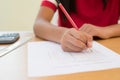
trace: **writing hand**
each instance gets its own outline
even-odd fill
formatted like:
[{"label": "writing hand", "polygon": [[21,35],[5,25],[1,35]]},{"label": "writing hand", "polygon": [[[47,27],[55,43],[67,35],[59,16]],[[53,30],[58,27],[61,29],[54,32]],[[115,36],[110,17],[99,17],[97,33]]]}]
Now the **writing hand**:
[{"label": "writing hand", "polygon": [[64,33],[61,39],[61,45],[63,50],[66,51],[75,51],[76,52],[81,51],[87,48],[92,47],[92,36],[91,36],[88,34],[84,32],[77,30],[73,28],[70,29],[65,32]]}]

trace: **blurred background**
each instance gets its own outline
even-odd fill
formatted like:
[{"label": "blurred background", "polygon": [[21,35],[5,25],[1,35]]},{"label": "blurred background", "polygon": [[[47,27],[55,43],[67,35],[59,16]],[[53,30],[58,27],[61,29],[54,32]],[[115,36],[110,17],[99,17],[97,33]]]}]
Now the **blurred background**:
[{"label": "blurred background", "polygon": [[33,29],[33,25],[37,14],[39,9],[41,0],[0,0],[0,31],[22,31],[22,30],[26,31],[31,30]]},{"label": "blurred background", "polygon": [[33,30],[33,25],[38,12],[40,7],[41,0],[0,0],[0,31],[29,31]]}]

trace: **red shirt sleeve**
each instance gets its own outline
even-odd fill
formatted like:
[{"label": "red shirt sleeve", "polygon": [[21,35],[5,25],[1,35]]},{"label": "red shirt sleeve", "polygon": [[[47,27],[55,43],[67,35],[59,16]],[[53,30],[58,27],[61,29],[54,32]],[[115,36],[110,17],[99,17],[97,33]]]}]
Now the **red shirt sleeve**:
[{"label": "red shirt sleeve", "polygon": [[[57,8],[57,5],[55,4],[53,4],[55,3],[51,1],[53,0],[49,1],[51,0],[43,0],[41,4],[41,6],[45,6],[50,8],[51,9],[55,12]],[[55,1],[56,0],[54,0],[54,1]]]}]

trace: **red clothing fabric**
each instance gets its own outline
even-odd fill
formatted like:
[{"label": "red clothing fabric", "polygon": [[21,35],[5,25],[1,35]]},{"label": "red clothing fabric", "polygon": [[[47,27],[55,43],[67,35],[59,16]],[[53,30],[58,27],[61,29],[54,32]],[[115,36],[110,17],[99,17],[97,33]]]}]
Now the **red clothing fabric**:
[{"label": "red clothing fabric", "polygon": [[[89,23],[95,25],[103,27],[106,26],[116,24],[118,23],[118,21],[120,14],[120,0],[108,0],[108,2],[106,7],[103,11],[103,5],[102,0],[76,0],[76,12],[70,12],[70,15],[79,28],[85,23]],[[56,11],[56,9],[58,9],[58,12],[59,10],[59,15],[58,22],[59,26],[61,26],[71,28],[72,26],[70,22],[68,20],[64,21],[63,22],[62,15],[62,11],[59,9],[61,8],[57,8],[57,6],[56,5],[48,0],[43,0],[41,6],[46,6],[50,8],[55,11]]]}]

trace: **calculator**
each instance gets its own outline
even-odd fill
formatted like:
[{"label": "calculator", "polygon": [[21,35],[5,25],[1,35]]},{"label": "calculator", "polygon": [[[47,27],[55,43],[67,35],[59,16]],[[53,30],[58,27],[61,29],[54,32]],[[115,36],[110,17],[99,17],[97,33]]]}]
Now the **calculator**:
[{"label": "calculator", "polygon": [[4,33],[0,34],[0,44],[8,44],[16,42],[19,38],[20,37],[19,33]]}]

